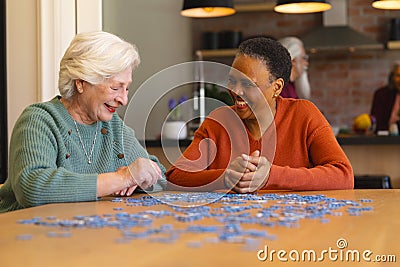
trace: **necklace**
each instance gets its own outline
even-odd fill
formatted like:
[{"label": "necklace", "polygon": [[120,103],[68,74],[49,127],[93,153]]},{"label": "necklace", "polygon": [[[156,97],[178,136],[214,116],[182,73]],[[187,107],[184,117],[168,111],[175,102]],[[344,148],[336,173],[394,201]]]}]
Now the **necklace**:
[{"label": "necklace", "polygon": [[82,147],[84,151],[84,153],[87,159],[88,164],[91,164],[91,159],[93,152],[96,141],[98,130],[98,121],[96,124],[96,130],[94,138],[90,152],[89,156],[86,150],[79,130],[77,124],[75,120],[73,120],[74,122],[77,133]]}]

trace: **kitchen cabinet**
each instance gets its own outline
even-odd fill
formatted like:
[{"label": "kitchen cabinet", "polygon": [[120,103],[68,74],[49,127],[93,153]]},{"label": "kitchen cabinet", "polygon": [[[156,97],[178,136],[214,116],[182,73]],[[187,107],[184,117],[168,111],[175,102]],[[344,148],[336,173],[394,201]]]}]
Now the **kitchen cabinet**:
[{"label": "kitchen cabinet", "polygon": [[400,160],[400,136],[339,136],[338,141],[351,163],[355,175],[386,175],[390,177],[392,186],[394,188],[400,188],[400,166],[398,163]]}]

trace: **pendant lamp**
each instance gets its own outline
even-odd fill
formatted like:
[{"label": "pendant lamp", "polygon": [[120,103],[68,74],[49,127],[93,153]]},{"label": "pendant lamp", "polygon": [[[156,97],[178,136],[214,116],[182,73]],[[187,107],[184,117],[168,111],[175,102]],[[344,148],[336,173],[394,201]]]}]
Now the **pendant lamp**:
[{"label": "pendant lamp", "polygon": [[400,10],[400,0],[374,0],[372,4],[373,7],[379,9],[396,10]]},{"label": "pendant lamp", "polygon": [[233,6],[233,0],[184,0],[182,9],[181,14],[183,16],[197,18],[201,18],[220,17],[225,16],[232,15],[236,12]]},{"label": "pendant lamp", "polygon": [[289,13],[294,14],[311,13],[320,12],[328,10],[332,7],[331,6],[328,1],[322,0],[277,0],[277,3],[275,7],[274,6],[274,11],[281,13]]}]

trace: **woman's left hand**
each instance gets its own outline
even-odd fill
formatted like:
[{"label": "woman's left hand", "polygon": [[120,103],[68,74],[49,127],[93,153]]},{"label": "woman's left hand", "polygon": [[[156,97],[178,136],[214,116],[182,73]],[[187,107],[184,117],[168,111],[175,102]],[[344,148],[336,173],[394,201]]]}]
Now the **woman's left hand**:
[{"label": "woman's left hand", "polygon": [[128,196],[132,195],[134,191],[137,187],[137,185],[127,188],[124,189],[114,193],[116,195],[124,196]]}]

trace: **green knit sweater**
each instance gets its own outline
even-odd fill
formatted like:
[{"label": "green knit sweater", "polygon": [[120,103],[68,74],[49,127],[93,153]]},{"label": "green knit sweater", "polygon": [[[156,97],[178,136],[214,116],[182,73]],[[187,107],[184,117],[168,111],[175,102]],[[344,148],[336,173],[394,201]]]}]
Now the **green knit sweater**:
[{"label": "green knit sweater", "polygon": [[[76,124],[88,155],[90,154],[97,128],[98,131],[91,158],[91,164],[89,164],[75,127],[73,119],[60,101],[60,97],[56,97],[49,102],[34,104],[26,108],[17,121],[13,130],[10,145],[9,168],[9,176],[5,183],[0,189],[0,212],[58,202],[93,201],[97,199],[97,176],[101,173],[116,171],[119,167],[128,165],[137,158],[142,157],[149,158],[159,165],[164,174],[165,169],[159,162],[157,158],[148,154],[135,137],[132,129],[125,125],[116,113],[110,121],[91,125]],[[160,191],[165,185],[165,176],[153,187],[153,191]]]}]

